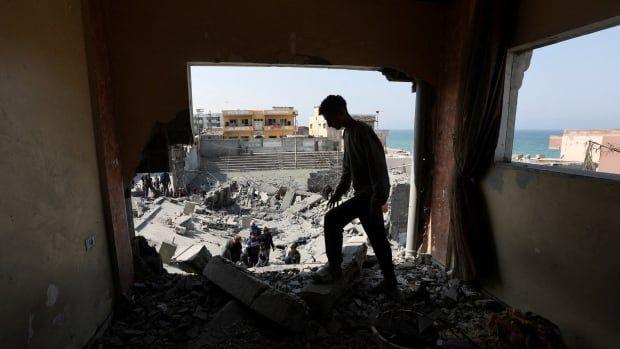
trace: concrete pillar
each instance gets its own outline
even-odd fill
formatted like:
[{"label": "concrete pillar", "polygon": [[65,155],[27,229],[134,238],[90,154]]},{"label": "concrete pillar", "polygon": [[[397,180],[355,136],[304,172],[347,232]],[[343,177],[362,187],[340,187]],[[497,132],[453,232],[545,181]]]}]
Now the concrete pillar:
[{"label": "concrete pillar", "polygon": [[422,147],[424,139],[424,122],[432,117],[434,98],[434,92],[432,88],[428,83],[418,80],[414,86],[416,89],[416,103],[414,121],[414,134],[412,154],[412,165],[410,179],[410,190],[408,212],[406,250],[407,256],[414,256],[417,248],[416,241],[420,240],[417,234],[419,234],[418,230],[419,212],[418,208],[419,198],[418,194],[420,183],[422,164],[423,160]]}]

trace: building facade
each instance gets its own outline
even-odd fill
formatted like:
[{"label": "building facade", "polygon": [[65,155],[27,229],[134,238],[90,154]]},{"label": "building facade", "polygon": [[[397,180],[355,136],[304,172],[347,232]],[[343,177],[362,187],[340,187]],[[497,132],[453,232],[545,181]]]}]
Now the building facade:
[{"label": "building facade", "polygon": [[587,161],[592,163],[596,171],[600,172],[615,173],[620,174],[620,129],[565,129],[562,136],[556,135],[550,136],[549,145],[550,149],[560,150],[560,160],[565,161],[583,163]]},{"label": "building facade", "polygon": [[333,140],[338,141],[342,139],[342,131],[332,128],[328,126],[326,121],[323,116],[319,114],[319,107],[315,106],[313,109],[313,113],[309,125],[309,135],[315,137],[324,137]]},{"label": "building facade", "polygon": [[225,110],[222,112],[223,118],[223,138],[228,139],[278,138],[284,137],[295,134],[297,111],[292,107],[274,107],[270,110]]},{"label": "building facade", "polygon": [[207,112],[201,108],[195,110],[193,117],[194,124],[196,129],[199,133],[203,133],[207,130],[221,130],[222,126],[222,113],[212,113],[211,111]]}]

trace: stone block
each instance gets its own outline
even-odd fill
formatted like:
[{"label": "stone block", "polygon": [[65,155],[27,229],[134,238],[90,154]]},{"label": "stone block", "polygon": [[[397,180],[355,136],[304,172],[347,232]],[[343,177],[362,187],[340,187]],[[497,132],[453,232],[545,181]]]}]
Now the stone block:
[{"label": "stone block", "polygon": [[195,212],[196,203],[194,202],[187,201],[184,203],[183,214],[186,215],[190,215]]},{"label": "stone block", "polygon": [[330,284],[324,284],[310,283],[303,288],[299,295],[308,305],[312,316],[319,318],[324,318],[328,317],[335,303],[345,294],[350,290],[353,285],[355,280],[359,275],[366,255],[367,249],[366,244],[352,244],[343,246],[343,261],[342,265],[343,273],[342,278]]},{"label": "stone block", "polygon": [[277,290],[221,257],[216,255],[210,262],[204,270],[203,274],[212,282],[253,311],[289,330],[297,333],[303,331],[306,314],[306,306],[302,300],[292,295]]},{"label": "stone block", "polygon": [[191,245],[176,255],[171,259],[171,263],[173,263],[186,272],[191,273],[201,274],[206,265],[208,264],[212,257],[211,253],[207,250],[206,246],[202,245]]},{"label": "stone block", "polygon": [[163,241],[161,245],[159,251],[159,253],[161,257],[163,263],[169,263],[171,259],[174,255],[176,251],[177,247],[177,245],[172,242]]}]

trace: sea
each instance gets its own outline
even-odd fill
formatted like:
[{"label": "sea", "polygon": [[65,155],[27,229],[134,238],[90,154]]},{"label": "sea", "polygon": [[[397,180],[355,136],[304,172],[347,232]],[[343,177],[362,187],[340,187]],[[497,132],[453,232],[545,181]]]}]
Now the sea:
[{"label": "sea", "polygon": [[[563,129],[549,130],[515,130],[513,149],[513,154],[530,154],[533,158],[536,154],[540,154],[546,158],[559,158],[560,154],[560,150],[548,150],[549,136],[554,135],[562,135]],[[413,129],[394,129],[390,131],[386,142],[388,147],[410,151],[412,150],[413,133]]]}]

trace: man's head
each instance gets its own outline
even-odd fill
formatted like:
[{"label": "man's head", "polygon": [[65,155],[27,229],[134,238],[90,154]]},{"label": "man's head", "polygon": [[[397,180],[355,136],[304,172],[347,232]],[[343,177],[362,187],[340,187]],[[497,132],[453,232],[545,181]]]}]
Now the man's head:
[{"label": "man's head", "polygon": [[235,235],[233,239],[235,243],[240,243],[241,241],[241,236],[237,235]]},{"label": "man's head", "polygon": [[251,239],[255,239],[257,238],[257,234],[256,231],[251,231],[250,233],[250,237]]},{"label": "man's head", "polygon": [[295,243],[291,244],[290,249],[292,251],[296,251],[297,249],[297,245],[298,244]]},{"label": "man's head", "polygon": [[345,126],[347,122],[351,119],[348,112],[346,102],[342,96],[338,95],[328,95],[321,103],[319,109],[319,114],[324,117],[329,127],[339,129]]}]

